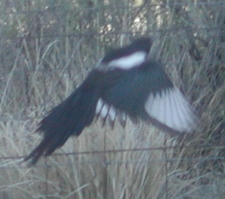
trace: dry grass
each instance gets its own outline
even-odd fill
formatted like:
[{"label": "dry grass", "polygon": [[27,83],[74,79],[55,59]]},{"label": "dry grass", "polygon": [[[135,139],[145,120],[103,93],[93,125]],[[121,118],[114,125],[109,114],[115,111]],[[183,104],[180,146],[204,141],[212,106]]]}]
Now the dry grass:
[{"label": "dry grass", "polygon": [[[131,3],[127,1],[109,1],[108,5],[100,1],[92,4],[68,1],[64,2],[57,1],[54,5],[55,9],[45,10],[47,6],[52,8],[51,1],[47,0],[37,3],[26,4],[22,1],[11,0],[8,4],[0,6],[1,12],[0,31],[3,38],[0,42],[1,61],[0,66],[0,109],[1,113],[0,124],[0,197],[5,199],[24,198],[76,198],[80,199],[93,198],[144,199],[148,198],[155,199],[190,199],[210,198],[220,199],[224,198],[224,179],[225,155],[224,151],[225,115],[224,103],[225,97],[225,48],[224,30],[225,26],[225,4],[209,0],[195,5],[190,1],[172,2],[168,6],[154,7],[149,1],[142,6],[142,1],[135,1],[135,5],[141,5],[140,7],[130,7]],[[104,53],[112,46],[117,46],[141,35],[149,35],[156,38],[150,56],[165,63],[165,68],[178,87],[180,87],[198,111],[201,119],[199,127],[193,135],[187,137],[182,140],[168,136],[157,130],[142,123],[136,125],[129,123],[126,130],[117,125],[113,131],[107,126],[102,128],[100,120],[85,130],[79,138],[70,139],[56,154],[46,159],[42,159],[36,167],[30,168],[20,162],[23,156],[28,154],[39,142],[40,136],[33,133],[38,122],[45,113],[71,93],[75,87],[85,78],[87,73]],[[105,153],[95,153],[64,155],[62,154],[83,151],[105,151]],[[109,152],[113,150],[131,149],[146,149],[146,147],[159,150],[142,150]],[[84,9],[92,5],[92,9]],[[5,11],[11,13],[6,16]],[[33,12],[38,10],[43,12]]]}]

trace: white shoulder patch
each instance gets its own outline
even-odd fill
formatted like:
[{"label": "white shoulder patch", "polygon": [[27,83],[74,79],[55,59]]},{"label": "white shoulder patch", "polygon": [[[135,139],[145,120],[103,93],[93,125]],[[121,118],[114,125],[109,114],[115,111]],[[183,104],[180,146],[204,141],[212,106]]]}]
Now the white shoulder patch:
[{"label": "white shoulder patch", "polygon": [[139,64],[140,64],[145,61],[145,58],[147,54],[145,52],[141,51],[137,52],[136,52],[128,56],[117,59],[110,62],[109,62],[107,66],[110,67],[125,69],[125,70],[130,69],[134,67],[139,66]]},{"label": "white shoulder patch", "polygon": [[182,132],[189,132],[195,127],[196,123],[196,117],[191,106],[186,100],[183,95],[178,88],[174,87],[174,88],[163,91],[161,93],[151,94],[149,96],[145,104],[145,109],[149,116],[155,119],[165,125],[177,131]]}]

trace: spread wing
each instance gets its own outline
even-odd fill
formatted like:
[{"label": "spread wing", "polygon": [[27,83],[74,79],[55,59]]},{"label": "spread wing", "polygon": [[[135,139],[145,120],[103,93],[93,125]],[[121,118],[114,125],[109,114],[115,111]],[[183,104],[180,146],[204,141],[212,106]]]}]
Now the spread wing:
[{"label": "spread wing", "polygon": [[64,144],[69,137],[73,135],[78,136],[86,126],[90,125],[96,115],[102,117],[105,121],[108,117],[112,127],[117,117],[123,126],[125,126],[127,115],[134,120],[140,118],[150,122],[166,131],[174,133],[181,133],[191,131],[195,125],[196,121],[196,117],[192,108],[181,93],[172,83],[166,74],[157,62],[146,61],[137,67],[132,68],[128,70],[124,70],[120,68],[116,68],[109,70],[96,69],[92,71],[78,89],[65,100],[53,109],[40,123],[38,131],[43,134],[43,138],[39,145],[24,159],[30,161],[30,165],[35,164],[42,155],[48,156]]},{"label": "spread wing", "polygon": [[[125,118],[125,114],[135,119],[140,118],[152,123],[163,130],[174,133],[179,133],[190,132],[195,127],[197,119],[191,106],[177,87],[175,87],[167,75],[162,69],[159,63],[148,61],[146,61],[138,67],[125,72],[121,70],[117,70],[111,71],[110,77],[106,77],[105,81],[102,82],[101,91],[101,98],[98,102],[96,110],[96,113],[106,120],[107,116],[112,125],[116,118],[117,113],[119,113],[120,119],[124,124]],[[113,81],[109,81],[111,77]],[[123,117],[120,117],[122,113]]]}]

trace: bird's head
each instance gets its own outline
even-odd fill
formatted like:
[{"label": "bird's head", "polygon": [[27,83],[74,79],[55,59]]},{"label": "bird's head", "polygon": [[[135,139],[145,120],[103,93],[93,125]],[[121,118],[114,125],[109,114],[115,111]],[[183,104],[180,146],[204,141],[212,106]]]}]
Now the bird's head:
[{"label": "bird's head", "polygon": [[115,49],[110,52],[101,60],[100,65],[108,66],[106,67],[108,68],[118,68],[126,70],[136,67],[143,63],[146,59],[149,51],[152,45],[152,42],[150,38],[141,38],[134,40],[131,44],[124,46],[125,47]]}]

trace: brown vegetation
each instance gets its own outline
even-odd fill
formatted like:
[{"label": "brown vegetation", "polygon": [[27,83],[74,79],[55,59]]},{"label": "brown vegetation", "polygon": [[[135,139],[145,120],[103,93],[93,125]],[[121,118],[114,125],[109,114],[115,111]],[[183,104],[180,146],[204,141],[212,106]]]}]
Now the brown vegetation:
[{"label": "brown vegetation", "polygon": [[[70,0],[64,1],[58,0],[24,1],[10,0],[0,2],[0,30],[1,34],[0,47],[0,187],[0,197],[5,199],[24,198],[75,198],[84,199],[88,198],[159,199],[186,199],[211,198],[220,199],[224,198],[225,136],[225,20],[225,3],[221,1],[206,0],[202,1],[149,1],[135,0],[131,1],[107,0],[92,1]],[[70,94],[83,79],[102,55],[111,48],[124,44],[137,37],[142,35],[154,37],[154,45],[151,51],[151,57],[165,63],[165,68],[178,87],[182,90],[199,112],[201,121],[195,133],[182,139],[171,137],[143,123],[137,124],[128,123],[127,129],[122,129],[118,124],[113,131],[108,127],[101,128],[101,121],[86,129],[78,139],[71,139],[54,155],[41,161],[36,167],[30,168],[21,163],[22,158],[30,152],[37,144],[40,136],[33,133],[38,122],[46,112]]]}]

